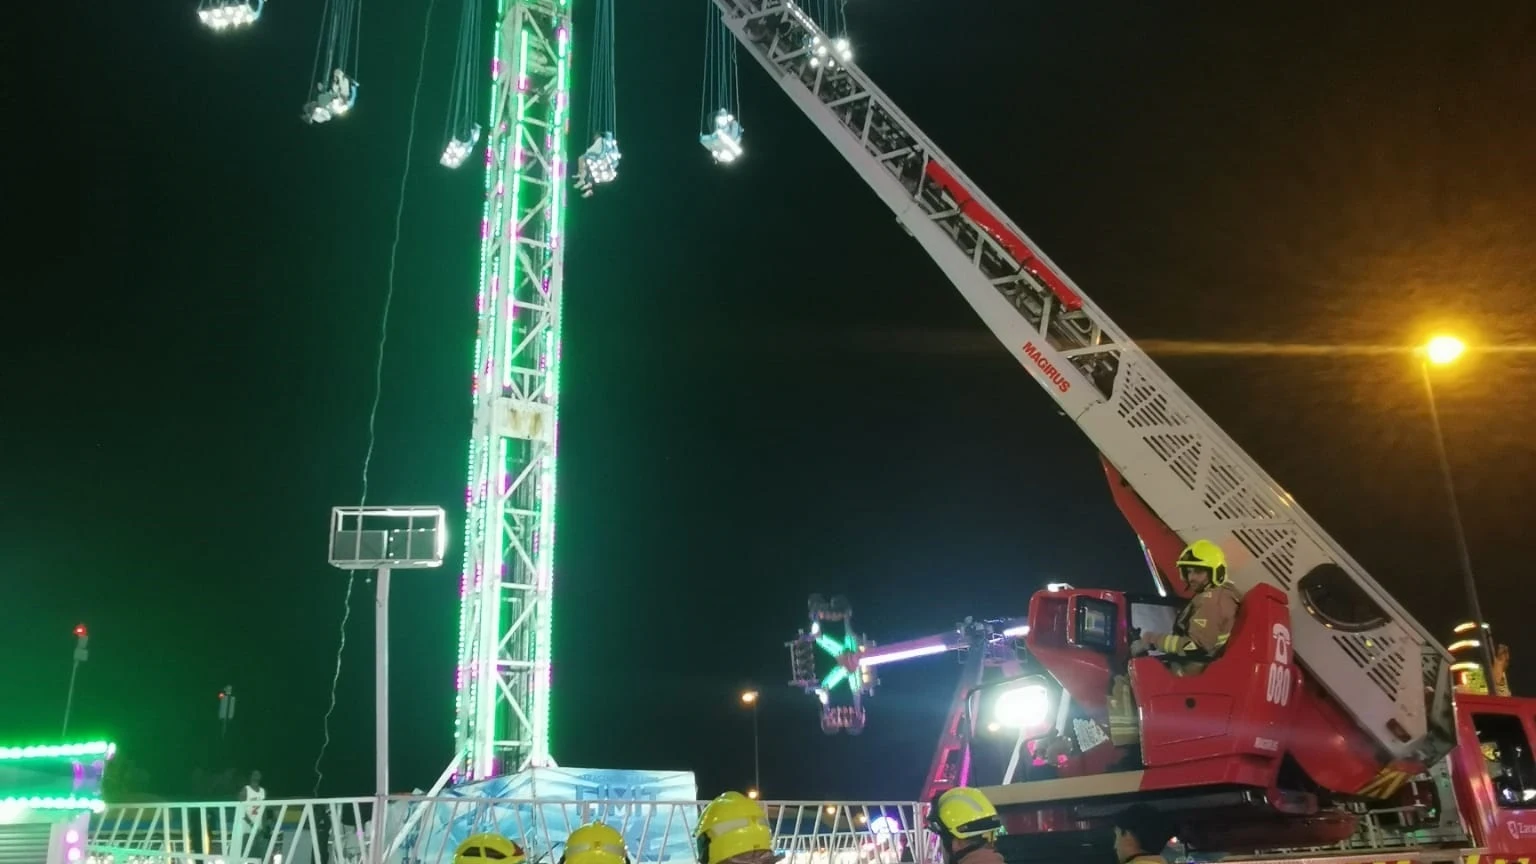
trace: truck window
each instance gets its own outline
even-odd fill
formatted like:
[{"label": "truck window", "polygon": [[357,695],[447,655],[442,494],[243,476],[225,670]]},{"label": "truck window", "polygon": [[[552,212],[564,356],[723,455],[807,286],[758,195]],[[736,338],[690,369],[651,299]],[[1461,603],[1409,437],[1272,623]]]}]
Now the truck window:
[{"label": "truck window", "polygon": [[1473,722],[1484,759],[1484,766],[1490,778],[1500,807],[1521,809],[1536,808],[1536,761],[1533,757],[1529,740],[1519,717],[1505,714],[1473,714]]},{"label": "truck window", "polygon": [[1391,619],[1339,565],[1328,563],[1317,566],[1298,581],[1299,594],[1309,614],[1331,629],[1347,632],[1360,632],[1378,629]]},{"label": "truck window", "polygon": [[1179,610],[1178,606],[1165,603],[1137,602],[1133,601],[1130,605],[1130,627],[1143,632],[1171,633],[1175,627]]},{"label": "truck window", "polygon": [[1079,646],[1086,647],[1107,653],[1113,653],[1115,646],[1115,622],[1117,611],[1115,604],[1085,597],[1078,597],[1076,607],[1076,642]]}]

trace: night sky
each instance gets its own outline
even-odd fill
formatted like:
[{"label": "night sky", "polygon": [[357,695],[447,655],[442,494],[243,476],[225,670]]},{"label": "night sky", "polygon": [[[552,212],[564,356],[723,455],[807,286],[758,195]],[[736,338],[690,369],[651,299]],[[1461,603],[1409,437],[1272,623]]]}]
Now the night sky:
[{"label": "night sky", "polygon": [[[888,669],[862,739],[823,738],[811,699],[791,689],[784,641],[803,625],[807,593],[847,593],[861,629],[884,642],[942,631],[961,617],[1018,614],[1046,580],[1140,590],[1148,580],[1133,536],[1109,501],[1094,452],[818,133],[743,55],[746,160],[721,171],[696,142],[705,1],[617,4],[620,181],[571,207],[566,285],[554,748],[563,765],[697,770],[703,794],[751,782],[751,729],[735,691],[761,685],[765,796],[910,798],[918,793],[956,671],[948,658]],[[51,740],[59,734],[76,622],[93,632],[70,736],[109,735],[139,772],[135,792],[184,797],[217,791],[196,773],[260,767],[274,796],[309,794],[347,578],[325,564],[328,508],[355,502],[424,2],[365,3],[360,102],[346,121],[308,128],[298,120],[320,15],[318,0],[273,0],[254,31],[215,38],[182,3],[105,3],[31,33],[22,49],[65,69],[19,99],[41,119],[23,137],[48,155],[12,167],[12,274],[0,377],[2,740]],[[853,0],[847,12],[860,65],[1129,333],[1150,340],[1404,346],[1445,325],[1482,344],[1536,341],[1536,16],[1532,4],[1158,4]],[[1465,607],[1418,371],[1407,356],[1167,356],[1166,369],[1431,631],[1445,635]],[[436,4],[390,324],[371,501],[445,505],[461,528],[482,176],[437,167],[459,5]],[[1536,639],[1520,609],[1536,609],[1529,542],[1536,502],[1536,355],[1479,354],[1441,376],[1438,391],[1482,599],[1495,632],[1513,646],[1516,690],[1536,693]],[[399,791],[430,784],[450,756],[458,545],[448,569],[400,576],[394,587],[394,774]],[[371,587],[359,581],[322,793],[363,794],[371,781]],[[221,742],[214,696],[227,683],[240,693],[239,717]]]}]

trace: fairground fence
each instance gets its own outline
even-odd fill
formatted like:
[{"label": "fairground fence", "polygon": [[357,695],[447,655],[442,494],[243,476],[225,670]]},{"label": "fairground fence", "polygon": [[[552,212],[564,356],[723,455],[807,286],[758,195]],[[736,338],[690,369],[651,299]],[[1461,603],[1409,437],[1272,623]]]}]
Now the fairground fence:
[{"label": "fairground fence", "polygon": [[[383,825],[374,825],[375,797],[232,802],[168,803],[115,806],[92,818],[87,847],[90,864],[452,864],[458,845],[470,835],[490,832],[513,838],[526,849],[530,864],[556,864],[568,832],[581,824],[600,820],[624,834],[634,864],[693,864],[694,830],[704,802],[568,801],[395,796],[388,799]],[[775,847],[787,864],[923,864],[931,860],[932,839],[921,821],[926,806],[910,802],[763,802],[773,829]]]}]

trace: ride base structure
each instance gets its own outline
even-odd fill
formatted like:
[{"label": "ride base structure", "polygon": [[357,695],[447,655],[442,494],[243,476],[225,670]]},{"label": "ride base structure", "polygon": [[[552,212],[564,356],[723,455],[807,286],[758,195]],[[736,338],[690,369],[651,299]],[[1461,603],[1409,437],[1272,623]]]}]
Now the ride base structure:
[{"label": "ride base structure", "polygon": [[110,742],[93,742],[20,746],[0,746],[0,864],[73,864],[86,858],[90,815],[106,809],[100,793],[106,768],[116,749]]}]

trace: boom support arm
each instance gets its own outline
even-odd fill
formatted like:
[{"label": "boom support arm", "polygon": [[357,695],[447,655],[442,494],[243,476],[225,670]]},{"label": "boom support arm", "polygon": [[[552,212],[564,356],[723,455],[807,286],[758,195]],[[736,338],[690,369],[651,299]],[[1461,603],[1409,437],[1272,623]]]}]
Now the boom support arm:
[{"label": "boom support arm", "polygon": [[732,33],[888,206],[1004,345],[1080,428],[1165,525],[1185,541],[1205,537],[1227,550],[1233,583],[1243,590],[1268,583],[1285,594],[1292,612],[1296,655],[1385,755],[1431,762],[1447,752],[1452,739],[1448,656],[1443,648],[1172,382],[902,111],[853,64],[814,62],[813,46],[829,44],[829,38],[798,6],[785,0],[714,0]]},{"label": "boom support arm", "polygon": [[[882,645],[872,646],[861,652],[858,663],[862,667],[873,667],[970,648],[974,638],[967,626],[963,625],[944,633]],[[1028,618],[1022,619],[1010,619],[989,624],[988,633],[996,633],[1005,638],[1021,638],[1029,633]]]}]

